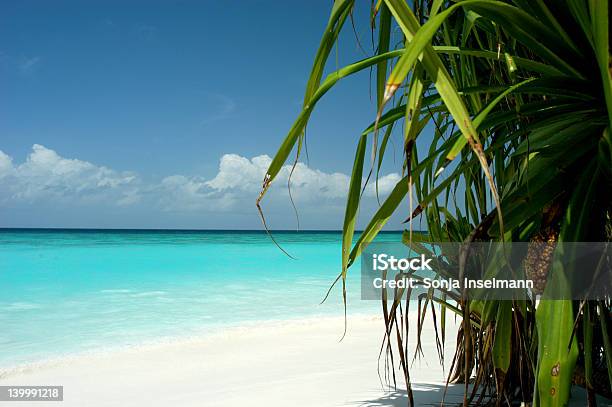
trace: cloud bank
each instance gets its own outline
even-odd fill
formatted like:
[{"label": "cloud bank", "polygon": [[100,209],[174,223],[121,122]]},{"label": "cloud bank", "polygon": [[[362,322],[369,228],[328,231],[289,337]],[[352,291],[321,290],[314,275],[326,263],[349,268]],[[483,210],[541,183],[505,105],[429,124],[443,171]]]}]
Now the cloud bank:
[{"label": "cloud bank", "polygon": [[[162,212],[249,213],[254,210],[254,202],[271,159],[268,155],[257,156],[250,159],[236,154],[226,154],[221,157],[217,173],[211,178],[173,174],[154,181],[144,181],[143,177],[134,172],[116,170],[78,159],[63,157],[53,150],[42,145],[35,144],[24,162],[16,164],[13,158],[0,151],[0,206],[13,206],[22,204],[57,205],[67,204],[74,206],[101,205],[119,207],[129,207],[142,206]],[[291,177],[291,196],[301,208],[315,207],[318,212],[344,207],[350,177],[342,172],[327,173],[298,162]],[[289,207],[289,195],[287,184],[291,171],[291,166],[287,165],[282,168],[271,189],[266,202],[276,202]],[[400,179],[398,174],[392,173],[379,178],[379,193],[382,197],[389,193]],[[374,183],[370,183],[363,194],[372,201],[376,194]]]},{"label": "cloud bank", "polygon": [[128,198],[137,190],[137,176],[129,172],[120,172],[77,159],[68,159],[60,156],[56,152],[36,143],[27,158],[22,164],[14,165],[11,157],[0,150],[0,201],[56,201],[77,200],[84,201],[99,200],[120,205],[130,203]]}]

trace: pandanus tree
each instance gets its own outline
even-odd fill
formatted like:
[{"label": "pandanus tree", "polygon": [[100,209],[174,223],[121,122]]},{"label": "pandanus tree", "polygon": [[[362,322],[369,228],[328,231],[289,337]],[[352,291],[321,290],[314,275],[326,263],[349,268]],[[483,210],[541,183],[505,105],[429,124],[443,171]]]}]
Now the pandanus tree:
[{"label": "pandanus tree", "polygon": [[[381,0],[371,4],[371,23],[375,46],[372,56],[343,67],[323,77],[328,58],[354,7],[354,0],[335,0],[309,77],[301,111],[268,168],[257,207],[285,162],[299,159],[309,118],[318,101],[343,78],[364,70],[373,70],[378,114],[358,138],[343,224],[341,281],[343,285],[350,268],[362,251],[404,202],[410,203],[404,240],[408,245],[421,241],[446,242],[495,241],[506,242],[603,242],[611,240],[612,194],[612,91],[608,0],[413,0]],[[439,305],[438,332],[444,338],[444,322],[448,311],[463,317],[449,381],[465,383],[464,404],[532,402],[534,406],[561,406],[568,403],[572,382],[586,387],[588,404],[595,403],[595,392],[609,395],[612,381],[611,304],[609,295],[595,300],[540,300],[530,297],[521,301],[471,300],[432,290],[419,300],[419,326],[434,302]],[[364,182],[376,182],[386,152],[393,148],[400,149],[402,178],[382,202],[361,234],[354,233]],[[382,304],[386,323],[385,346],[391,356],[397,352],[412,403],[406,339],[407,309],[396,298]],[[548,254],[531,250],[525,261],[525,272],[536,280],[538,290],[563,287],[582,277],[577,270],[554,263]],[[412,234],[412,221],[425,217],[428,234]],[[402,145],[388,142],[394,128],[402,132]],[[391,32],[401,30],[403,41],[393,45]],[[417,140],[426,142],[427,149],[417,149]],[[367,159],[368,145],[373,153]]]}]

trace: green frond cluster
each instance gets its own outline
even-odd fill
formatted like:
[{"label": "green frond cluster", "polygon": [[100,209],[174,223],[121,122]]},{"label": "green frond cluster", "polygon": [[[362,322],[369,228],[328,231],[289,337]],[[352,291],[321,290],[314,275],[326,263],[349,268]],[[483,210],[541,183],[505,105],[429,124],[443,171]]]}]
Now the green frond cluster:
[{"label": "green frond cluster", "polygon": [[[448,242],[493,241],[531,241],[546,232],[559,242],[609,241],[612,212],[612,89],[608,0],[460,0],[380,0],[372,5],[371,21],[377,43],[375,54],[322,77],[328,57],[354,5],[354,0],[335,0],[308,82],[303,108],[268,168],[257,206],[293,150],[300,156],[306,125],[318,101],[345,76],[374,68],[378,114],[358,138],[344,221],[342,253],[342,282],[366,243],[370,243],[403,202],[409,201],[408,226],[404,239],[415,248],[421,241]],[[450,381],[466,383],[465,404],[484,402],[507,405],[514,402],[533,402],[533,406],[562,406],[568,403],[572,382],[586,386],[591,404],[596,392],[609,395],[612,381],[611,308],[610,297],[595,301],[547,300],[502,301],[449,298],[446,293],[433,291],[419,299],[419,313],[424,316],[429,306],[443,338],[447,311],[464,317]],[[368,166],[378,176],[393,128],[403,128],[403,145],[395,145],[402,157],[402,178],[384,200],[356,241],[355,227],[365,179],[369,179]],[[402,326],[408,310],[395,298],[388,307],[386,298],[383,309],[387,323],[387,350],[399,352],[401,362],[408,358]],[[553,261],[542,287],[560,289],[583,277],[579,270],[565,268]],[[424,216],[429,234],[412,234],[412,219]],[[396,50],[390,43],[392,30],[401,30],[404,40]],[[425,139],[428,151],[418,151],[416,141]],[[410,395],[408,363],[402,363]],[[598,386],[596,378],[602,372],[608,382]],[[370,164],[365,161],[368,144],[372,151]],[[438,304],[441,315],[436,315],[433,304]],[[474,377],[472,390],[466,385]]]}]

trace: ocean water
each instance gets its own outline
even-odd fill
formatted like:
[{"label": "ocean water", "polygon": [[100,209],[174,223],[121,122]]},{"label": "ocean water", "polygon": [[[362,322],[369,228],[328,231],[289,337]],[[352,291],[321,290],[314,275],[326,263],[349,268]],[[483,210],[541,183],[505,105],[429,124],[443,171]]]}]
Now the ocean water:
[{"label": "ocean water", "polygon": [[[265,233],[238,231],[116,231],[94,230],[0,230],[0,369],[76,353],[140,344],[163,339],[202,335],[221,327],[268,320],[344,314],[339,284],[324,304],[319,303],[340,270],[341,236],[338,232],[284,232],[274,234],[277,240],[296,260],[289,258],[276,247]],[[348,313],[378,312],[378,301],[360,301],[359,264],[355,264],[348,278]],[[383,233],[378,240],[400,241],[400,233]]]}]

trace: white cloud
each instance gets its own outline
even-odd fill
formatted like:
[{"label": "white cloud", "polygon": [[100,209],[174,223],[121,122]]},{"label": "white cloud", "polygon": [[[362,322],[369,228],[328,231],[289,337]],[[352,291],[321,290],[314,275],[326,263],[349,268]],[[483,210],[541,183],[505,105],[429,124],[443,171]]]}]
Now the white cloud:
[{"label": "white cloud", "polygon": [[159,196],[159,203],[164,210],[173,211],[191,211],[213,209],[214,207],[211,203],[213,193],[207,185],[205,180],[197,177],[188,177],[181,175],[174,175],[163,178],[159,186],[154,187],[155,192],[154,194]]},{"label": "white cloud", "polygon": [[0,179],[12,173],[13,169],[12,158],[6,154],[4,152],[0,151]]},{"label": "white cloud", "polygon": [[25,162],[17,166],[13,165],[12,160],[9,156],[0,151],[0,166],[1,190],[4,200],[8,199],[34,201],[43,199],[106,198],[116,201],[123,199],[128,195],[133,195],[137,177],[133,173],[116,171],[81,160],[63,158],[54,151],[36,143]]},{"label": "white cloud", "polygon": [[[221,157],[217,174],[209,179],[197,176],[171,175],[155,182],[145,183],[134,173],[118,171],[77,159],[64,158],[51,149],[35,144],[25,162],[15,166],[11,158],[0,150],[0,202],[10,200],[32,202],[45,202],[51,200],[77,202],[113,204],[119,206],[128,206],[143,203],[150,207],[167,211],[190,212],[245,212],[254,210],[254,202],[260,190],[265,173],[272,160],[266,154],[249,159],[236,154],[226,154]],[[327,173],[310,167],[303,163],[297,163],[291,177],[291,193],[297,204],[323,211],[330,208],[338,208],[344,206],[350,178],[342,173]],[[291,172],[291,165],[284,165],[279,173],[269,193],[267,204],[272,201],[289,208],[287,181]],[[381,177],[378,182],[379,195],[384,198],[401,178],[398,174],[393,173]],[[365,196],[370,199],[376,195],[373,179],[365,190]]]},{"label": "white cloud", "polygon": [[[382,176],[378,179],[378,193],[379,197],[383,197],[390,193],[397,184],[401,179],[400,175],[396,173],[391,173],[386,175]],[[364,194],[369,197],[376,197],[376,184],[374,180],[372,180],[365,189]]]},{"label": "white cloud", "polygon": [[[338,173],[326,173],[316,169],[312,169],[303,163],[297,163],[291,177],[291,184],[292,196],[299,200],[304,200],[308,201],[324,199],[330,200],[339,199],[344,199],[348,192],[350,178],[346,174]],[[290,175],[291,166],[285,165],[280,172],[276,182],[277,184],[286,185]]]},{"label": "white cloud", "polygon": [[205,183],[210,188],[221,191],[236,189],[251,191],[255,191],[259,189],[267,169],[272,159],[266,155],[257,156],[250,160],[244,157],[234,154],[224,154],[220,160],[219,171],[215,177]]},{"label": "white cloud", "polygon": [[[268,155],[262,155],[249,159],[236,154],[225,154],[220,161],[219,169],[215,177],[207,181],[199,177],[171,176],[162,180],[161,186],[172,199],[165,199],[163,207],[169,210],[194,209],[203,210],[207,209],[224,210],[242,209],[246,204],[250,209],[261,188],[266,171],[272,160]],[[269,193],[270,200],[279,197],[287,198],[289,193],[287,186],[287,182],[291,174],[291,194],[297,204],[316,204],[324,209],[324,205],[342,206],[348,192],[350,177],[342,173],[328,173],[312,168],[300,162],[291,173],[291,164],[282,167]],[[393,173],[380,177],[378,186],[379,194],[382,198],[390,192],[400,179],[398,174]],[[366,197],[373,198],[376,194],[374,182],[372,179],[364,193]]]}]

